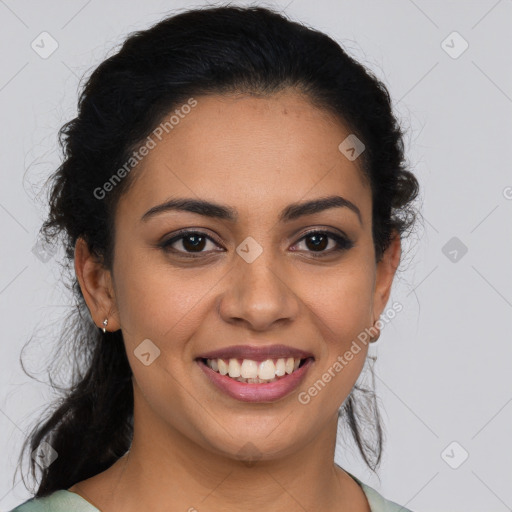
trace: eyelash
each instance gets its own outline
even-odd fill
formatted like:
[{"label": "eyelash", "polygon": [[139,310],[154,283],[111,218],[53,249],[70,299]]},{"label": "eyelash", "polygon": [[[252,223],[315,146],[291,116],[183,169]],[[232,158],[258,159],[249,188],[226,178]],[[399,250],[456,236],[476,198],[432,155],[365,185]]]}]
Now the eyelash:
[{"label": "eyelash", "polygon": [[[316,235],[326,235],[337,243],[337,247],[328,251],[322,251],[316,254],[314,251],[309,251],[314,258],[321,258],[331,254],[341,252],[351,248],[355,245],[352,241],[345,237],[333,232],[324,230],[314,230],[304,234],[296,243],[300,243],[307,238]],[[186,230],[158,245],[166,252],[172,252],[177,253],[186,258],[199,258],[205,252],[189,253],[172,249],[170,246],[179,241],[193,235],[199,235],[217,244],[217,242],[211,237],[200,231]]]}]

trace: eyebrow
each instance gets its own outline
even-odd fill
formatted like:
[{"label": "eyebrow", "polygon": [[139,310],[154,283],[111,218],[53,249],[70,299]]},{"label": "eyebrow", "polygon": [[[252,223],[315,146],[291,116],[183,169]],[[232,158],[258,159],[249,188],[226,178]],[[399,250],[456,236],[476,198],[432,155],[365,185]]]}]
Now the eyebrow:
[{"label": "eyebrow", "polygon": [[[216,203],[204,200],[188,198],[173,198],[159,205],[152,207],[141,217],[141,221],[146,222],[151,218],[159,214],[170,211],[184,211],[198,214],[204,216],[234,222],[238,221],[238,214],[237,210],[229,206]],[[297,219],[303,216],[318,213],[328,209],[346,207],[353,211],[358,217],[360,224],[362,224],[362,217],[359,208],[352,202],[340,196],[335,195],[316,199],[304,202],[293,203],[284,208],[279,215],[279,222],[289,222]]]}]

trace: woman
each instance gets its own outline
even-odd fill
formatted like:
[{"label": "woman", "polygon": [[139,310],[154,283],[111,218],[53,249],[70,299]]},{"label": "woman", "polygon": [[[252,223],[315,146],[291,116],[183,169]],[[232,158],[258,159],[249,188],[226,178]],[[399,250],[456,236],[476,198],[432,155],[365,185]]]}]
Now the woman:
[{"label": "woman", "polygon": [[[367,359],[368,345],[378,338],[401,253],[401,239],[413,224],[418,182],[404,166],[402,133],[392,112],[387,88],[328,37],[266,8],[217,7],[184,11],[128,38],[118,53],[104,61],[90,77],[80,98],[78,116],[61,129],[65,160],[53,177],[50,214],[42,230],[48,242],[63,234],[79,315],[64,329],[63,340],[76,344],[78,373],[59,407],[30,435],[31,469],[42,466],[42,480],[34,497],[14,511],[58,510],[124,512],[147,510],[243,510],[406,511],[334,463],[338,418],[349,427],[365,462],[375,471],[381,459],[382,433],[374,394],[356,383]],[[365,439],[360,411],[366,407],[377,440]]]}]

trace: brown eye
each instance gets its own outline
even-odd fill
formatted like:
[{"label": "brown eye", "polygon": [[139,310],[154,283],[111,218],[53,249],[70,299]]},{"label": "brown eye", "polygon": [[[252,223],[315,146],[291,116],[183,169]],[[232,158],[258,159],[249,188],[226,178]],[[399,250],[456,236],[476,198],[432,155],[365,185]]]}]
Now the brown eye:
[{"label": "brown eye", "polygon": [[[308,252],[317,253],[321,256],[349,249],[354,246],[353,242],[347,238],[329,231],[320,231],[316,230],[308,233],[299,240],[299,243],[305,240],[305,244]],[[334,247],[332,247],[328,250],[326,250],[329,245],[329,240],[334,242]],[[318,255],[312,254],[316,257]]]},{"label": "brown eye", "polygon": [[[178,235],[164,242],[160,245],[164,251],[171,252],[180,253],[186,256],[197,257],[193,254],[195,253],[199,254],[211,252],[209,251],[204,251],[208,241],[209,241],[217,245],[215,241],[204,233],[196,231],[185,231],[187,232],[182,232]],[[173,247],[176,243],[177,247]]]}]

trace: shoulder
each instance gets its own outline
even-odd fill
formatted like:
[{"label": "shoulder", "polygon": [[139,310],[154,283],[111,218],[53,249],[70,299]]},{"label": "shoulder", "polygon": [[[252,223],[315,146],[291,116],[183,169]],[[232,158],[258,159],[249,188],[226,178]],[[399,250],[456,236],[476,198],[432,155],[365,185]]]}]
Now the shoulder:
[{"label": "shoulder", "polygon": [[69,512],[71,509],[74,512],[99,512],[98,509],[77,494],[67,490],[61,489],[54,492],[47,496],[39,498],[32,498],[24,502],[9,512]]},{"label": "shoulder", "polygon": [[361,487],[367,498],[372,512],[414,512],[409,509],[396,503],[386,499],[377,491],[373,488],[363,482],[353,475],[347,472]]}]

